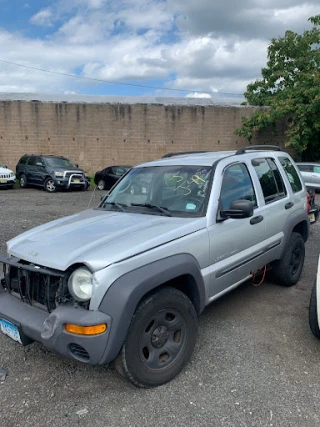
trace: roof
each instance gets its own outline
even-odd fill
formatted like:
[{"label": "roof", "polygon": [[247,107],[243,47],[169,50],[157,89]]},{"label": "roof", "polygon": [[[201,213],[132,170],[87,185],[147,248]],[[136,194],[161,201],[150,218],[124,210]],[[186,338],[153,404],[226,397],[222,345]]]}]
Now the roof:
[{"label": "roof", "polygon": [[27,153],[22,156],[22,157],[27,156],[35,156],[48,157],[61,158],[68,159],[64,156],[57,155],[51,154],[34,153],[29,154]]},{"label": "roof", "polygon": [[192,165],[211,166],[215,161],[228,156],[232,155],[236,153],[235,151],[211,151],[211,152],[187,154],[169,157],[170,158],[164,158],[152,161],[138,166],[152,166],[169,165],[167,166],[174,165]]},{"label": "roof", "polygon": [[312,165],[319,166],[320,164],[319,162],[294,162],[298,165]]},{"label": "roof", "polygon": [[[191,165],[210,166],[218,160],[226,157],[240,155],[245,155],[253,158],[258,155],[269,153],[269,155],[275,154],[288,156],[288,155],[277,146],[268,146],[261,145],[259,146],[252,146],[244,147],[236,151],[214,151],[192,152],[184,152],[172,153],[172,157],[167,155],[160,159],[138,165],[143,167],[150,166],[160,166],[169,165],[167,166]],[[259,148],[261,147],[266,147],[263,149]]]},{"label": "roof", "polygon": [[176,106],[204,106],[243,107],[245,107],[240,104],[246,100],[242,96],[237,96],[237,95],[225,97],[199,98],[175,97],[157,97],[119,96],[97,95],[69,94],[49,94],[27,93],[0,93],[0,101],[14,101],[35,102],[35,101],[47,103],[75,103],[98,104],[124,104],[129,105],[140,104],[153,105]]}]

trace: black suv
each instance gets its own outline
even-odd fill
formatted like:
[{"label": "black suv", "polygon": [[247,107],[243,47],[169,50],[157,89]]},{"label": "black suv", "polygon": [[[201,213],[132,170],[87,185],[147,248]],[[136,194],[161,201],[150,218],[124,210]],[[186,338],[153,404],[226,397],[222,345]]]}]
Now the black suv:
[{"label": "black suv", "polygon": [[68,159],[61,156],[47,155],[23,155],[16,166],[16,175],[20,182],[20,187],[24,188],[30,185],[45,187],[43,188],[49,192],[54,192],[58,189],[81,189],[85,190],[90,186],[90,182],[89,178],[83,170],[78,168],[78,166]]}]

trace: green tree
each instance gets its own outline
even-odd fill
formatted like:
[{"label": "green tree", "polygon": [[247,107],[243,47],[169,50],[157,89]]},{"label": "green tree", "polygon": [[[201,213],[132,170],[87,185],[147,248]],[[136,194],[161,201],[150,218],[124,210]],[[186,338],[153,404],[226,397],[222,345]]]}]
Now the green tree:
[{"label": "green tree", "polygon": [[300,34],[287,30],[284,37],[273,38],[268,48],[268,58],[267,67],[261,70],[262,78],[248,85],[244,95],[249,105],[270,107],[256,111],[250,118],[242,118],[242,127],[235,132],[239,135],[245,137],[250,141],[256,131],[275,130],[277,122],[282,119],[287,119],[286,140],[286,146],[293,148],[306,160],[320,159],[320,14],[308,19],[313,25],[312,30],[307,30]]}]

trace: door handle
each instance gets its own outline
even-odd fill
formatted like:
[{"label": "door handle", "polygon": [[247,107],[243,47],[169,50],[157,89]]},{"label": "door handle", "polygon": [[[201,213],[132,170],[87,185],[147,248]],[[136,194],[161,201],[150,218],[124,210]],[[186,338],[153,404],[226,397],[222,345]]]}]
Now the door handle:
[{"label": "door handle", "polygon": [[263,216],[259,215],[260,216],[257,216],[253,218],[250,220],[250,224],[254,225],[255,224],[259,223],[263,220]]},{"label": "door handle", "polygon": [[289,202],[285,205],[285,209],[291,209],[289,208],[293,207],[294,203],[293,202]]}]

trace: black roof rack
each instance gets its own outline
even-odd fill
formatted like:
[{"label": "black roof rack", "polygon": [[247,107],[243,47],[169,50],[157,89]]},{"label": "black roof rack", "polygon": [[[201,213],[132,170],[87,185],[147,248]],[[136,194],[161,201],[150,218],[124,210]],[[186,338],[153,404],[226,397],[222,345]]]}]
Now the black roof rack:
[{"label": "black roof rack", "polygon": [[175,156],[191,154],[197,154],[210,152],[210,150],[195,150],[193,151],[189,151],[173,152],[165,154],[162,158],[169,158]]},{"label": "black roof rack", "polygon": [[236,151],[235,155],[237,155],[244,154],[246,151],[251,150],[255,150],[259,149],[264,150],[269,150],[282,151],[281,147],[272,145],[254,145],[250,146],[247,146],[240,149]]}]

